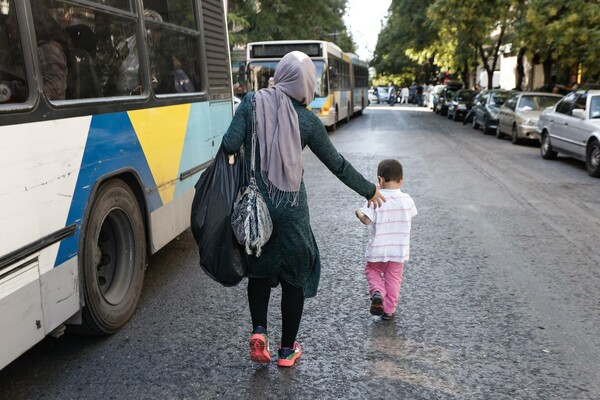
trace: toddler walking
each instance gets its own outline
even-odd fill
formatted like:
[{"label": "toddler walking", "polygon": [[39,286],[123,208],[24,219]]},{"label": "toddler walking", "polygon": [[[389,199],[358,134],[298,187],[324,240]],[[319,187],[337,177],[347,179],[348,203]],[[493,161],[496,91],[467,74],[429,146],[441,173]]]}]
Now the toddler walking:
[{"label": "toddler walking", "polygon": [[403,168],[399,161],[392,159],[380,161],[377,171],[378,180],[381,194],[386,198],[386,202],[376,209],[368,207],[367,203],[361,208],[355,210],[356,215],[362,223],[372,227],[370,240],[365,253],[366,259],[365,273],[368,282],[371,301],[370,312],[374,315],[381,315],[383,320],[390,320],[394,317],[398,301],[404,264],[409,258],[409,253],[411,218],[418,214],[414,202],[408,194],[402,192],[400,187],[403,183]]}]

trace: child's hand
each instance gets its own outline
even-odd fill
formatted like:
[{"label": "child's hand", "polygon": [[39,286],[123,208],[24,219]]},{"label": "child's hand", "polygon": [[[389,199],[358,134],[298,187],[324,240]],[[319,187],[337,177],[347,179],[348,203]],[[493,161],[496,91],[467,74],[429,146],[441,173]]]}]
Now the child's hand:
[{"label": "child's hand", "polygon": [[369,217],[364,214],[359,207],[355,210],[355,214],[360,221],[364,224],[366,225],[370,225],[372,222]]}]

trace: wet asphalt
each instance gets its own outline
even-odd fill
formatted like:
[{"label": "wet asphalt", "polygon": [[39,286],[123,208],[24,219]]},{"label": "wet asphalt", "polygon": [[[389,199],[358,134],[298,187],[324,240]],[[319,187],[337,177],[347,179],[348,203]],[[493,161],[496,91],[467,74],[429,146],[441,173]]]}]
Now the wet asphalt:
[{"label": "wet asphalt", "polygon": [[[360,172],[375,182],[376,166],[382,158],[398,158],[406,169],[404,190],[412,196],[420,213],[413,220],[411,259],[405,269],[397,317],[389,322],[370,315],[363,254],[369,231],[352,214],[363,200],[335,178],[308,149],[304,152],[305,174],[313,229],[320,248],[323,267],[318,297],[307,299],[299,336],[305,352],[296,366],[286,369],[252,364],[248,356],[250,318],[246,302],[246,282],[228,289],[210,280],[198,266],[198,250],[189,231],[150,258],[139,309],[123,330],[105,339],[66,335],[56,340],[49,337],[0,372],[0,399],[525,399],[600,399],[600,248],[600,179],[589,178],[582,163],[560,157],[555,161],[543,161],[535,144],[516,146],[414,106],[373,106],[329,135],[336,147]],[[273,291],[269,317],[273,356],[280,336],[279,287]]]}]

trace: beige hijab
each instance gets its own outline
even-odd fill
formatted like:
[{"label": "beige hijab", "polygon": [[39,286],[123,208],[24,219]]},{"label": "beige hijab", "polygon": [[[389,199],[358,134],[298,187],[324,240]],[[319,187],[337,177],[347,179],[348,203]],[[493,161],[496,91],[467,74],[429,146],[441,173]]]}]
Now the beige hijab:
[{"label": "beige hijab", "polygon": [[290,99],[295,99],[303,104],[308,105],[313,101],[316,82],[316,69],[314,64],[306,54],[298,51],[294,51],[285,55],[277,65],[274,76],[274,86],[256,91],[256,111],[257,133],[261,159],[261,173],[268,190],[271,201],[277,206],[283,202],[294,206],[298,204],[299,192],[303,173],[302,154],[302,149],[298,117]]}]

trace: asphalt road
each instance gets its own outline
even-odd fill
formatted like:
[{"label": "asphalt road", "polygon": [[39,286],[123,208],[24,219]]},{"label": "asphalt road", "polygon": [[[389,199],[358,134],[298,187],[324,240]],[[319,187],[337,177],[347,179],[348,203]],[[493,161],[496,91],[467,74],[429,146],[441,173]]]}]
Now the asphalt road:
[{"label": "asphalt road", "polygon": [[[305,173],[313,229],[322,254],[323,272],[318,296],[307,301],[299,337],[305,353],[296,366],[288,369],[253,365],[248,356],[250,319],[245,300],[245,282],[234,288],[222,288],[199,270],[197,248],[188,232],[151,258],[138,311],[124,329],[108,338],[66,336],[45,340],[0,372],[0,399],[427,399],[600,399],[600,227],[600,179],[589,178],[582,163],[560,157],[554,161],[542,160],[537,145],[517,146],[436,115],[422,107],[380,105],[367,108],[363,114],[329,135],[340,152],[363,174],[374,181],[378,162],[384,158],[398,158],[406,169],[404,190],[412,196],[420,213],[413,220],[411,259],[405,270],[397,319],[386,323],[368,313],[369,299],[363,271],[363,253],[368,234],[352,213],[364,201],[338,181],[307,148],[304,153]],[[273,355],[280,335],[279,289],[275,289],[269,314]]]}]

